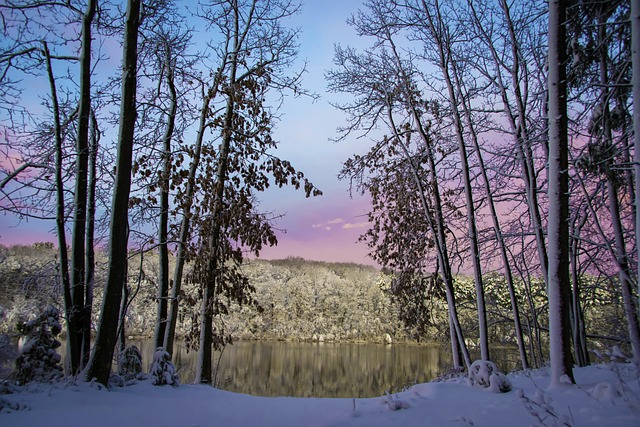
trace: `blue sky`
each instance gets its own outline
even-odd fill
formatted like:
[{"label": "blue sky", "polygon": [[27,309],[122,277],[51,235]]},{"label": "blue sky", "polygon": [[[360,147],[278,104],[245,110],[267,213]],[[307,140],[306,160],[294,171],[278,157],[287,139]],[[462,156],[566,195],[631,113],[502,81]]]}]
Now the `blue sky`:
[{"label": "blue sky", "polygon": [[278,258],[293,255],[315,260],[372,263],[366,256],[367,248],[363,243],[356,244],[357,237],[365,230],[368,199],[354,195],[353,199],[349,197],[348,182],[338,180],[337,176],[343,161],[354,153],[367,151],[367,140],[353,137],[339,143],[329,141],[337,136],[336,128],[344,123],[343,115],[328,103],[343,100],[338,94],[326,94],[325,70],[331,68],[335,44],[362,46],[367,42],[358,38],[353,29],[346,24],[346,19],[362,5],[360,0],[336,0],[324,1],[314,0],[305,2],[301,14],[292,19],[293,25],[302,28],[300,40],[300,57],[308,60],[307,73],[304,78],[304,87],[321,95],[320,99],[314,102],[307,98],[288,98],[283,107],[283,117],[276,131],[276,137],[281,143],[278,155],[289,160],[323,191],[324,195],[320,197],[305,199],[303,194],[289,189],[278,189],[265,195],[262,208],[287,214],[278,221],[278,226],[286,229],[288,233],[279,233],[279,247],[264,250],[265,258]]},{"label": "blue sky", "polygon": [[[309,0],[303,6],[300,14],[290,19],[288,25],[301,28],[300,42],[300,59],[309,61],[303,83],[305,88],[320,95],[316,102],[306,97],[287,97],[282,107],[282,117],[274,135],[281,143],[278,155],[290,161],[324,192],[324,196],[306,199],[303,192],[287,188],[270,190],[261,197],[263,210],[285,215],[277,221],[278,234],[279,247],[265,249],[262,253],[263,258],[280,258],[288,256],[300,256],[313,260],[373,263],[366,257],[367,247],[355,242],[366,226],[364,215],[368,208],[368,199],[355,196],[352,200],[348,191],[348,182],[338,180],[337,176],[343,161],[356,152],[366,152],[368,142],[354,138],[338,143],[329,140],[337,135],[336,128],[344,123],[344,117],[328,103],[346,99],[334,94],[327,94],[324,72],[332,66],[334,44],[363,46],[366,41],[359,40],[353,29],[346,24],[346,19],[361,6],[362,0]],[[55,223],[30,220],[21,222],[13,216],[0,215],[0,244],[28,244],[45,240],[54,241],[56,237],[50,233]]]}]

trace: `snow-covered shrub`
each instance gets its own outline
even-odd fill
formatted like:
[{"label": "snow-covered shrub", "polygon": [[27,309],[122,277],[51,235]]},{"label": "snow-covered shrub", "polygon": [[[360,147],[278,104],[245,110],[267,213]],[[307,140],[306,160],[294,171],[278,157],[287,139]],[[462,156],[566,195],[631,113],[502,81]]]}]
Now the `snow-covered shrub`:
[{"label": "snow-covered shrub", "polygon": [[16,328],[21,335],[21,345],[19,349],[20,354],[16,360],[16,380],[22,383],[33,381],[52,381],[62,377],[62,368],[60,364],[61,356],[55,351],[62,344],[55,338],[61,331],[61,326],[59,320],[59,312],[54,306],[48,306],[36,319],[26,322],[19,323]]},{"label": "snow-covered shrub", "polygon": [[150,368],[149,374],[152,376],[152,383],[157,386],[166,385],[179,386],[179,377],[176,373],[175,367],[171,361],[171,355],[162,347],[158,347],[155,352],[153,362]]},{"label": "snow-covered shrub", "polygon": [[0,398],[0,414],[5,413],[10,413],[14,411],[23,410],[30,410],[29,406],[21,402],[14,402],[6,399]]},{"label": "snow-covered shrub", "polygon": [[118,356],[118,374],[123,377],[125,381],[135,379],[142,371],[142,356],[140,350],[135,345],[131,345],[121,352]]},{"label": "snow-covered shrub", "polygon": [[[116,373],[112,372],[109,377],[108,384],[108,389],[112,389],[116,387],[123,387],[128,384],[124,377]],[[132,383],[135,380],[131,380]]]},{"label": "snow-covered shrub", "polygon": [[498,370],[497,366],[492,361],[486,361],[478,360],[473,362],[469,370],[468,381],[469,385],[486,388],[490,391],[498,393],[510,391],[512,387],[510,382],[506,376]]}]

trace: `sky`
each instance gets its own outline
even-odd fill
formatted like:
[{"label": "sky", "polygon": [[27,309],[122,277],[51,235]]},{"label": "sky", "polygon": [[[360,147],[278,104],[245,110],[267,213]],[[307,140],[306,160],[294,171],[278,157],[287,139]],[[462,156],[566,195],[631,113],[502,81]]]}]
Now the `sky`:
[{"label": "sky", "polygon": [[283,189],[267,193],[263,205],[266,210],[274,210],[286,214],[278,223],[278,227],[288,230],[278,234],[279,246],[263,251],[264,258],[280,258],[288,256],[300,256],[304,258],[325,261],[352,262],[372,264],[372,260],[366,256],[368,249],[364,243],[356,243],[357,237],[366,230],[367,223],[365,215],[369,208],[369,199],[355,194],[349,195],[349,181],[340,181],[337,177],[343,162],[353,154],[366,152],[368,145],[366,139],[359,139],[354,136],[340,142],[330,141],[338,136],[336,129],[345,123],[344,116],[329,103],[349,101],[343,95],[326,93],[325,71],[332,67],[334,44],[364,46],[365,40],[360,40],[353,29],[345,21],[362,6],[362,0],[332,0],[328,1],[310,0],[303,5],[302,13],[292,20],[303,30],[300,39],[300,57],[308,60],[307,73],[304,77],[304,87],[321,95],[320,99],[314,102],[305,97],[287,99],[283,108],[284,115],[276,131],[276,137],[281,143],[279,153],[307,176],[324,194],[320,197],[305,199],[302,192]]},{"label": "sky", "polygon": [[[269,259],[297,256],[312,260],[374,264],[366,255],[368,249],[364,243],[356,243],[358,237],[366,228],[366,213],[369,207],[368,198],[350,194],[348,181],[338,181],[337,176],[343,162],[353,154],[365,152],[368,147],[367,141],[353,137],[339,143],[331,142],[337,135],[336,128],[344,123],[344,117],[329,103],[347,99],[336,94],[327,94],[324,72],[332,66],[334,44],[362,46],[365,41],[359,40],[353,29],[346,24],[346,19],[361,6],[362,0],[307,0],[303,6],[300,14],[290,19],[288,25],[301,28],[300,42],[300,59],[308,61],[303,87],[321,96],[316,102],[307,97],[287,97],[281,110],[282,116],[275,133],[275,139],[280,141],[279,156],[289,161],[324,192],[324,196],[306,199],[303,192],[287,188],[271,189],[261,196],[261,210],[285,215],[278,219],[276,225],[279,243],[277,247],[263,249],[260,257]],[[55,224],[36,220],[20,221],[12,216],[0,214],[0,244],[30,244],[40,241],[55,241],[55,236],[50,233]]]}]

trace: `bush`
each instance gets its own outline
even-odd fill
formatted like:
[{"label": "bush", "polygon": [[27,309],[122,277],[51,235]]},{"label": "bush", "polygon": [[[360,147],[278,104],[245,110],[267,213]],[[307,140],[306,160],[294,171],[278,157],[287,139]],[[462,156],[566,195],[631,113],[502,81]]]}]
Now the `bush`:
[{"label": "bush", "polygon": [[171,361],[171,355],[162,347],[158,347],[154,354],[154,359],[149,372],[152,377],[152,383],[157,386],[166,385],[179,386],[179,377],[176,373],[175,367]]},{"label": "bush", "polygon": [[140,351],[134,344],[128,347],[118,355],[118,374],[124,378],[127,381],[137,378],[142,370],[142,356]]},{"label": "bush", "polygon": [[489,361],[476,360],[472,364],[469,370],[468,381],[470,385],[486,388],[490,391],[497,393],[507,392],[511,390],[512,388],[511,384],[505,375],[501,373],[493,362]]},{"label": "bush", "polygon": [[22,337],[19,350],[20,354],[16,360],[16,380],[22,383],[33,381],[41,381],[50,382],[58,379],[63,375],[60,363],[61,356],[55,351],[62,344],[55,338],[61,331],[61,326],[59,322],[59,311],[54,307],[49,305],[40,316],[33,320],[19,323],[16,328]]}]

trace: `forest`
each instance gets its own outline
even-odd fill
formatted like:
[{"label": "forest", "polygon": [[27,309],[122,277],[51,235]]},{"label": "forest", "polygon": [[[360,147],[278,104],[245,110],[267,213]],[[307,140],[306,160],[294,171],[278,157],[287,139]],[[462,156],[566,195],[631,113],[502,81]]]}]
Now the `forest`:
[{"label": "forest", "polygon": [[[25,302],[32,287],[41,299],[45,288],[56,294],[60,314],[36,298],[41,316],[23,320],[23,334],[57,335],[64,328],[68,350],[67,373],[107,385],[114,356],[126,354],[127,328],[150,334],[169,362],[178,334],[199,352],[196,383],[212,384],[212,352],[240,338],[376,340],[385,334],[412,341],[444,336],[450,344],[454,369],[470,370],[470,343],[478,347],[480,360],[490,361],[494,343],[508,340],[517,346],[521,369],[550,364],[552,383],[573,382],[572,366],[588,366],[594,338],[600,346],[618,345],[640,366],[639,277],[640,217],[635,206],[640,192],[640,34],[638,2],[623,0],[570,1],[506,0],[365,0],[356,14],[343,17],[369,47],[352,47],[347,40],[335,44],[333,63],[325,72],[328,93],[343,95],[334,106],[345,120],[336,124],[339,144],[366,139],[369,151],[344,159],[340,177],[353,193],[370,197],[369,226],[360,238],[383,273],[362,267],[320,267],[294,259],[277,262],[254,261],[265,247],[277,244],[274,213],[261,211],[259,202],[268,188],[289,186],[312,198],[323,193],[288,160],[278,156],[273,127],[287,125],[279,110],[287,96],[319,97],[304,87],[304,62],[299,62],[298,29],[286,25],[304,6],[292,0],[202,0],[189,6],[176,0],[80,1],[12,0],[0,4],[3,36],[0,45],[0,208],[5,214],[50,221],[58,243],[46,248],[2,248],[3,287]],[[20,250],[46,259],[47,275],[20,281]],[[356,290],[369,305],[342,306]],[[109,56],[113,44],[122,50],[119,58]],[[145,325],[126,325],[137,316]]]}]

